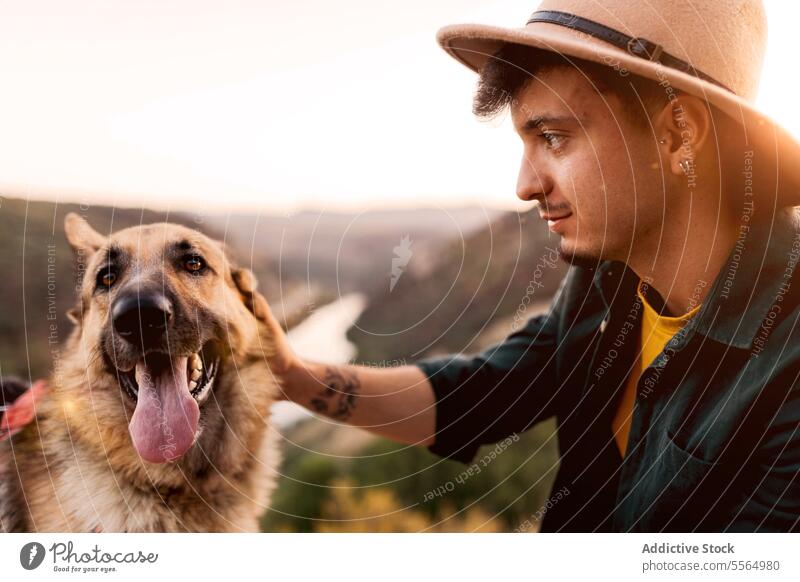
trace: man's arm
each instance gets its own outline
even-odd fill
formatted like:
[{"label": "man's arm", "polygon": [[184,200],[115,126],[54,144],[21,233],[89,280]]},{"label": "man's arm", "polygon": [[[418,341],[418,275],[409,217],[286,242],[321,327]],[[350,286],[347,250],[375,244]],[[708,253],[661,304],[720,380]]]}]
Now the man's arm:
[{"label": "man's arm", "polygon": [[317,413],[370,431],[403,443],[428,446],[433,443],[435,431],[435,404],[433,390],[425,374],[417,366],[404,366],[392,368],[377,368],[353,365],[331,365],[297,360],[282,376],[285,397]]},{"label": "man's arm", "polygon": [[283,385],[283,397],[316,412],[369,430],[400,442],[427,446],[436,454],[468,462],[482,444],[498,441],[514,433],[526,430],[536,423],[557,413],[565,396],[556,371],[555,355],[558,343],[559,320],[564,308],[567,282],[582,273],[573,270],[562,282],[548,313],[530,319],[525,326],[501,342],[476,355],[455,355],[428,358],[410,366],[380,369],[350,365],[329,365],[302,361],[294,354],[283,331],[270,312],[265,319],[271,330],[276,349],[269,360],[271,368]]},{"label": "man's arm", "polygon": [[268,358],[269,366],[283,387],[282,398],[297,403],[315,412],[365,429],[403,443],[428,446],[434,442],[436,418],[435,401],[432,386],[423,372],[417,366],[404,366],[392,368],[374,368],[366,366],[325,364],[301,360],[294,352],[285,333],[266,302],[261,308],[266,312],[261,319],[267,326],[273,348]]}]

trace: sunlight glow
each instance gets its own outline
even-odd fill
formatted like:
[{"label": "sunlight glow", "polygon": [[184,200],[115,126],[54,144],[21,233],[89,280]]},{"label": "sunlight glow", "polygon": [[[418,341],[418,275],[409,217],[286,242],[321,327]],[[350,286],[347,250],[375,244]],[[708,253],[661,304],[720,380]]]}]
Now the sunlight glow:
[{"label": "sunlight glow", "polygon": [[[435,30],[449,22],[476,21],[513,26],[525,20],[532,7],[524,3],[474,0],[409,1],[393,15],[367,0],[348,0],[334,5],[317,0],[288,3],[235,0],[221,4],[207,1],[140,2],[75,0],[68,2],[2,2],[3,18],[0,22],[0,69],[5,89],[0,95],[0,192],[9,195],[93,201],[119,205],[195,209],[287,211],[308,206],[336,209],[480,203],[489,206],[520,207],[514,195],[519,144],[508,129],[476,122],[469,111],[475,76],[451,60],[434,43]],[[800,4],[767,0],[771,37],[758,105],[800,137],[800,111],[795,104],[800,82],[793,71],[795,23],[800,12]]]}]

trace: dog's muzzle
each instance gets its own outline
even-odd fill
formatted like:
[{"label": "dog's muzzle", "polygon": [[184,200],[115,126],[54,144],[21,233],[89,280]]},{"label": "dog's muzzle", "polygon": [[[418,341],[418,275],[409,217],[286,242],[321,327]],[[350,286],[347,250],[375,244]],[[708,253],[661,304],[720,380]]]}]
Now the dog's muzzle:
[{"label": "dog's muzzle", "polygon": [[[134,446],[144,460],[156,463],[166,462],[178,459],[193,445],[199,433],[200,407],[209,395],[219,368],[220,354],[218,343],[211,340],[188,348],[175,347],[175,340],[170,341],[170,333],[177,335],[177,324],[172,302],[161,292],[140,293],[133,292],[118,296],[111,307],[110,318],[114,333],[135,353],[140,354],[135,361],[128,356],[115,365],[120,384],[136,405],[129,427]],[[112,353],[109,360],[116,360]]]}]

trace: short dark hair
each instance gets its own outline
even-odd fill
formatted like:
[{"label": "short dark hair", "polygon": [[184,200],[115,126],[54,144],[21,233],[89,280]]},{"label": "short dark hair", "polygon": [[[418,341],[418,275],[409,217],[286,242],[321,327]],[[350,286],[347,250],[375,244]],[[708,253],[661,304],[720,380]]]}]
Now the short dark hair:
[{"label": "short dark hair", "polygon": [[[649,129],[652,114],[665,106],[670,100],[670,88],[677,98],[685,93],[676,88],[634,74],[605,63],[597,63],[531,47],[509,43],[505,45],[491,57],[481,69],[473,104],[473,113],[481,119],[491,118],[501,113],[512,104],[529,81],[549,70],[562,67],[577,68],[594,84],[598,92],[617,96],[625,106],[622,111],[635,127]],[[744,191],[740,184],[743,154],[754,147],[748,142],[746,128],[737,120],[706,101],[715,131],[714,137],[719,153],[721,175],[724,189],[740,193]],[[771,176],[763,176],[762,180],[769,180]]]},{"label": "short dark hair", "polygon": [[501,113],[509,106],[529,81],[547,71],[561,67],[577,68],[593,82],[599,92],[613,94],[620,98],[626,106],[624,110],[636,125],[647,126],[650,114],[657,106],[662,108],[669,100],[668,92],[655,81],[632,74],[628,71],[605,64],[572,58],[553,52],[516,44],[506,44],[485,63],[481,70],[473,103],[473,113],[480,118],[489,119]]}]

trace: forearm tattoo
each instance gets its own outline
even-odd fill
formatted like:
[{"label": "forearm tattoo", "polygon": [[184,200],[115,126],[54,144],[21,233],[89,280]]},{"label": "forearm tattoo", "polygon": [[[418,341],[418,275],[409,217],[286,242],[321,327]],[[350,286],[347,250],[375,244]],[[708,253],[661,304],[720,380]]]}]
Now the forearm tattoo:
[{"label": "forearm tattoo", "polygon": [[338,420],[345,420],[350,417],[355,406],[358,392],[360,388],[360,383],[355,372],[348,372],[329,365],[325,370],[324,383],[326,387],[310,401],[312,408],[317,412]]}]

